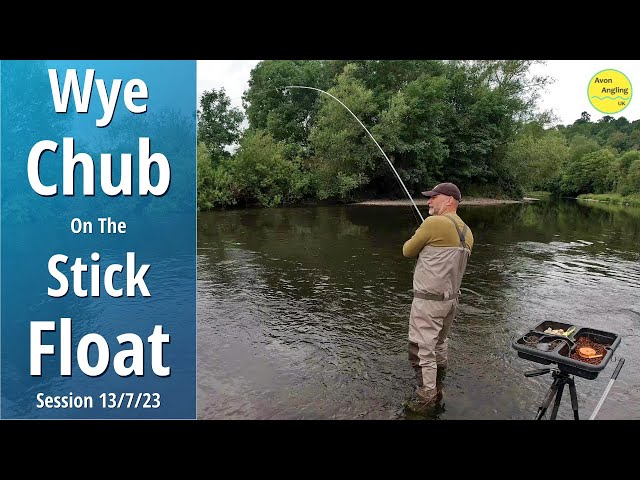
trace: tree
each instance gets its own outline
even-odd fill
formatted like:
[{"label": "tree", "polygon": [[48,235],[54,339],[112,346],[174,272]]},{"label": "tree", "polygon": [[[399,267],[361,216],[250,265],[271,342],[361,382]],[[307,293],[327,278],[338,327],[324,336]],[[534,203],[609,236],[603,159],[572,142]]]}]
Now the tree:
[{"label": "tree", "polygon": [[616,157],[616,152],[609,149],[603,149],[582,156],[578,159],[571,160],[568,164],[566,169],[562,175],[560,185],[562,193],[573,195],[592,193],[598,194],[611,192],[612,188],[612,182],[608,174],[614,164]]},{"label": "tree", "polygon": [[[248,137],[265,131],[285,160],[293,162],[305,185],[304,192],[322,199],[352,199],[356,195],[405,196],[384,157],[359,124],[339,103],[312,89],[289,88],[296,85],[329,91],[350,107],[372,133],[392,162],[409,191],[416,194],[427,185],[446,180],[457,182],[464,188],[473,186],[490,187],[496,193],[515,193],[519,188],[505,159],[508,145],[526,118],[537,121],[536,135],[541,139],[550,116],[536,112],[535,102],[551,79],[533,75],[529,68],[536,62],[524,60],[484,61],[357,60],[305,61],[261,61],[251,73],[249,88],[242,97],[250,127],[243,134]],[[234,190],[234,198],[247,198],[255,194]],[[253,143],[267,148],[266,140],[255,137]],[[249,161],[247,145],[242,156],[244,162]],[[549,154],[544,168],[554,166]],[[300,195],[301,189],[292,186],[292,190]],[[238,174],[251,171],[239,169]],[[541,177],[552,175],[545,171]]]},{"label": "tree", "polygon": [[553,78],[547,76],[531,74],[531,67],[536,64],[544,64],[544,61],[530,60],[493,60],[489,61],[478,61],[466,62],[473,67],[475,76],[488,87],[511,100],[511,106],[514,118],[523,121],[537,120],[536,105],[544,90],[554,82]]},{"label": "tree", "polygon": [[256,203],[268,207],[280,205],[300,198],[301,185],[303,180],[297,165],[285,158],[283,144],[274,141],[270,134],[263,130],[256,130],[244,136],[235,155],[229,163],[229,170],[233,180],[229,188],[234,194],[236,199],[242,199],[248,204]]},{"label": "tree", "polygon": [[347,62],[357,67],[353,74],[365,87],[373,92],[373,99],[379,111],[388,108],[391,99],[397,92],[402,90],[410,83],[425,75],[432,76],[440,76],[445,75],[447,66],[444,62],[432,60],[358,60]]},{"label": "tree", "polygon": [[219,90],[213,89],[209,91],[205,91],[202,96],[200,102],[201,107],[198,111],[197,115],[198,121],[198,132],[197,134],[198,142],[202,142],[210,151],[214,157],[229,157],[230,155],[228,148],[237,142],[240,136],[241,130],[241,124],[244,118],[243,113],[237,108],[230,106],[230,100],[226,94],[223,87]]},{"label": "tree", "polygon": [[[634,168],[637,170],[640,165],[640,151],[632,150],[626,152],[616,159],[609,173],[609,177],[614,189],[619,193],[623,195],[627,195],[633,193],[640,193],[640,188],[636,188],[634,177],[634,174],[629,175],[629,172],[632,171],[632,165],[637,164]],[[640,187],[640,183],[636,186]]]},{"label": "tree", "polygon": [[213,192],[215,181],[215,174],[212,160],[209,152],[204,143],[199,142],[197,146],[197,201],[198,211],[206,210],[212,208],[214,204],[213,199]]},{"label": "tree", "polygon": [[[343,200],[350,197],[350,192],[367,182],[377,160],[380,156],[375,146],[363,128],[343,106],[331,98],[323,95],[316,122],[309,135],[309,141],[314,159],[313,163],[320,198],[339,198]],[[337,85],[327,92],[339,99],[366,125],[371,125],[371,118],[376,110],[372,92],[364,87],[355,77],[356,66],[348,63],[337,81]]]},{"label": "tree", "polygon": [[600,148],[596,140],[587,136],[581,135],[577,135],[570,140],[570,161],[577,161],[583,156],[598,150]]},{"label": "tree", "polygon": [[[371,132],[379,139],[387,153],[394,159],[395,167],[409,191],[414,195],[427,185],[439,181],[443,176],[443,166],[450,153],[442,129],[445,122],[445,111],[452,108],[446,99],[446,92],[450,84],[445,76],[424,75],[408,84],[405,88],[393,95],[388,109],[382,112],[380,122]],[[392,191],[400,192],[401,188],[389,174],[388,165],[379,165],[377,175],[386,179],[387,189],[391,190],[390,181],[394,184]]]},{"label": "tree", "polygon": [[619,131],[611,132],[606,141],[606,145],[616,149],[620,152],[628,150],[628,145],[629,141],[628,136],[624,133]]},{"label": "tree", "polygon": [[635,160],[630,166],[626,177],[624,181],[624,190],[620,193],[627,194],[640,194],[640,160]]},{"label": "tree", "polygon": [[314,122],[317,106],[318,92],[306,89],[284,89],[289,85],[308,86],[326,90],[330,87],[332,73],[335,66],[331,62],[317,61],[268,60],[259,63],[251,73],[248,90],[242,96],[250,127],[255,130],[261,129],[269,132],[275,141],[296,145],[302,149],[307,146],[309,132]]},{"label": "tree", "polygon": [[566,138],[560,133],[554,130],[549,130],[540,137],[529,134],[520,135],[509,147],[507,155],[507,160],[511,169],[518,180],[526,189],[535,190],[553,190],[554,183],[556,183],[563,167],[567,163],[570,153]]}]

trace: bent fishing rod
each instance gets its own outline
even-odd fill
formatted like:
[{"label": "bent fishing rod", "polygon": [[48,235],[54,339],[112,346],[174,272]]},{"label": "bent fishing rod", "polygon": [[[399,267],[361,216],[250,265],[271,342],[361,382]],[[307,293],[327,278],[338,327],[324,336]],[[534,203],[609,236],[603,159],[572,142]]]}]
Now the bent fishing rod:
[{"label": "bent fishing rod", "polygon": [[354,113],[340,100],[333,95],[323,90],[313,87],[293,85],[284,87],[286,89],[296,88],[314,90],[325,94],[337,101],[340,104],[354,117],[374,142],[387,161],[404,190],[407,196],[413,205],[421,221],[424,222],[424,219],[422,215],[395,168],[385,153],[376,140],[366,127]]}]

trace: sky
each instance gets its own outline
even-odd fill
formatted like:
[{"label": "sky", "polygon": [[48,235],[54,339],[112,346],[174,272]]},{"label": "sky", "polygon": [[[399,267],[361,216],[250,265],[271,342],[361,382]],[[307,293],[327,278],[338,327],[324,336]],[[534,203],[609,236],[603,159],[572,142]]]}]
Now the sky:
[{"label": "sky", "polygon": [[242,109],[242,105],[241,96],[248,87],[248,82],[251,70],[259,63],[259,60],[197,60],[197,90],[198,102],[203,92],[207,90],[224,88],[227,95],[230,98],[232,106]]},{"label": "sky", "polygon": [[[533,65],[531,73],[547,75],[555,80],[542,94],[539,103],[540,110],[552,110],[558,118],[557,124],[570,125],[580,117],[582,112],[587,111],[594,122],[607,115],[597,110],[590,102],[587,89],[592,78],[601,71],[611,69],[621,72],[629,79],[634,94],[624,109],[619,112],[609,115],[615,118],[624,117],[631,122],[640,119],[640,90],[636,99],[635,90],[636,86],[640,88],[640,60],[550,60],[544,65]],[[233,106],[242,108],[241,96],[248,87],[250,72],[260,60],[203,60],[197,62],[197,87],[198,99],[204,91],[223,87]]]}]

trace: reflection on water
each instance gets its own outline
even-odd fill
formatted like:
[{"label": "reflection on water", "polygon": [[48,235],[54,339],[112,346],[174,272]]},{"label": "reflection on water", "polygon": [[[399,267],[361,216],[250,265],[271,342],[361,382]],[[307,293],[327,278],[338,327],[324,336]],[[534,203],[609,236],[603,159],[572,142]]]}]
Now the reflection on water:
[{"label": "reflection on water", "polygon": [[[414,388],[406,350],[414,261],[402,257],[402,245],[418,227],[410,207],[345,206],[208,212],[198,216],[198,418],[207,419],[415,419],[402,407]],[[640,210],[564,201],[482,207],[461,206],[459,214],[473,229],[476,243],[464,278],[460,314],[450,334],[450,366],[445,385],[445,401],[434,417],[442,419],[533,419],[552,381],[551,375],[526,378],[524,372],[544,366],[519,358],[511,346],[514,337],[541,321],[554,319],[620,333],[623,339],[606,369],[594,380],[575,377],[581,417],[588,418],[600,399],[620,356],[627,360],[599,412],[597,419],[640,419],[640,341]],[[574,418],[566,391],[557,418]]]}]

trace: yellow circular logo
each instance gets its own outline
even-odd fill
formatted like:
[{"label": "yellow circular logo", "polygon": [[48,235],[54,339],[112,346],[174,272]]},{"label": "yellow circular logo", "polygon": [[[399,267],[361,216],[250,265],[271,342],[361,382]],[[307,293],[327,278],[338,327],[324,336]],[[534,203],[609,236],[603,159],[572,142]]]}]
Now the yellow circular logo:
[{"label": "yellow circular logo", "polygon": [[619,71],[611,69],[607,69],[599,72],[593,76],[588,85],[588,96],[590,101],[594,108],[600,112],[607,114],[612,114],[617,113],[623,110],[629,105],[632,95],[632,90],[631,83],[625,74]]}]

